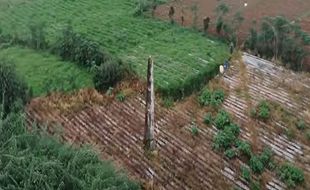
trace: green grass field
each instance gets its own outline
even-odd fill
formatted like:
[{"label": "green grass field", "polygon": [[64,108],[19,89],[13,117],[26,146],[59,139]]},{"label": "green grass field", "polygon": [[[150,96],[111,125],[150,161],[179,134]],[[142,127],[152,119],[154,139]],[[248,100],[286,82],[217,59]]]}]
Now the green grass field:
[{"label": "green grass field", "polygon": [[192,79],[199,75],[203,75],[212,68],[214,71],[215,65],[221,64],[227,55],[227,47],[219,42],[208,39],[204,37],[199,33],[179,26],[173,26],[166,22],[161,21],[149,18],[135,17],[133,15],[135,8],[135,0],[38,0],[34,1],[26,0],[0,0],[1,9],[0,14],[0,23],[3,33],[13,33],[21,36],[25,36],[29,35],[28,27],[29,23],[38,22],[42,22],[46,24],[46,29],[50,41],[54,41],[58,33],[66,24],[70,22],[76,32],[84,34],[104,47],[112,53],[130,64],[141,77],[145,78],[146,73],[147,57],[152,56],[155,61],[155,85],[160,89],[164,89],[168,88],[172,85],[180,87],[187,81]]},{"label": "green grass field", "polygon": [[67,62],[60,61],[57,57],[44,53],[36,52],[33,50],[14,47],[12,48],[4,49],[0,50],[0,58],[8,59],[11,63],[15,64],[17,72],[24,77],[27,83],[32,89],[35,96],[43,95],[52,90],[55,91],[55,90],[68,91],[85,87],[92,87],[93,85],[91,75],[86,71],[75,64]]}]

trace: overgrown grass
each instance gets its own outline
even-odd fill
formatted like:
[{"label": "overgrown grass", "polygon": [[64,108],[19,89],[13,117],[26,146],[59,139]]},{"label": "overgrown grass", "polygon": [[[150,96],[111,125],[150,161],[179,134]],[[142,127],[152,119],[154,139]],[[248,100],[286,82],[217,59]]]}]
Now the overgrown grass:
[{"label": "overgrown grass", "polygon": [[40,96],[52,91],[68,91],[85,87],[91,87],[93,86],[91,74],[90,74],[84,69],[79,67],[75,64],[67,62],[61,61],[60,58],[50,55],[46,53],[40,53],[33,50],[23,48],[15,47],[5,49],[0,49],[0,58],[5,58],[9,60],[16,65],[16,69],[18,74],[22,75],[25,79],[27,83],[32,89],[34,96]]},{"label": "overgrown grass", "polygon": [[221,64],[227,55],[227,47],[221,43],[205,38],[200,33],[161,21],[148,18],[134,17],[133,13],[136,5],[134,0],[88,0],[70,1],[56,0],[50,1],[46,0],[26,1],[22,4],[17,0],[13,0],[10,7],[0,12],[0,24],[4,33],[16,34],[25,37],[29,34],[28,27],[29,23],[45,23],[49,41],[54,41],[57,39],[58,31],[70,22],[76,31],[99,43],[103,47],[116,56],[131,64],[135,71],[142,77],[146,78],[146,64],[148,56],[152,55],[155,61],[154,71],[155,75],[155,86],[166,96],[172,96],[175,98],[181,98],[192,93],[190,92],[200,89],[205,81],[215,75],[219,64]]}]

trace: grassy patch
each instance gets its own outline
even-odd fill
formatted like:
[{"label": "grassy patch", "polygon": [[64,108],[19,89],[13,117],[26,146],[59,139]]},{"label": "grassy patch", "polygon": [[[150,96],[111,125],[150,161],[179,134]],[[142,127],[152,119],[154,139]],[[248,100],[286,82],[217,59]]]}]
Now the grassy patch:
[{"label": "grassy patch", "polygon": [[91,75],[85,70],[72,63],[62,61],[57,57],[50,55],[46,53],[38,53],[33,50],[16,47],[11,48],[5,49],[0,50],[0,57],[9,59],[12,63],[16,65],[16,69],[18,74],[22,75],[25,79],[27,83],[32,89],[34,96],[43,95],[50,91],[68,91],[85,87],[93,87],[92,79]]},{"label": "grassy patch", "polygon": [[139,76],[146,78],[146,64],[148,56],[152,55],[155,61],[154,69],[155,77],[155,86],[165,95],[181,98],[202,87],[204,82],[216,74],[218,67],[228,55],[227,47],[221,43],[203,37],[200,33],[161,21],[148,18],[136,17],[133,16],[136,5],[134,0],[88,0],[70,1],[56,0],[50,1],[46,0],[28,1],[26,3],[20,4],[18,0],[10,1],[10,8],[5,9],[0,12],[0,25],[5,33],[28,37],[29,33],[28,27],[29,23],[38,22],[45,23],[47,36],[48,35],[47,39],[52,42],[57,39],[58,31],[70,22],[75,31],[84,35],[126,62],[130,63]]}]

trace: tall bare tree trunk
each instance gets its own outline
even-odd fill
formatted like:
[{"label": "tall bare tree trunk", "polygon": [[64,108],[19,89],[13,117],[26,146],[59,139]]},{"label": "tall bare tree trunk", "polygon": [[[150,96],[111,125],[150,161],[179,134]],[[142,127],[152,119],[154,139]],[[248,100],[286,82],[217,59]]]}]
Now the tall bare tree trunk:
[{"label": "tall bare tree trunk", "polygon": [[146,105],[145,125],[145,133],[144,140],[145,148],[148,150],[153,150],[155,149],[154,130],[154,113],[155,103],[154,88],[153,65],[153,61],[151,57],[149,57],[148,61],[147,80],[147,86]]}]

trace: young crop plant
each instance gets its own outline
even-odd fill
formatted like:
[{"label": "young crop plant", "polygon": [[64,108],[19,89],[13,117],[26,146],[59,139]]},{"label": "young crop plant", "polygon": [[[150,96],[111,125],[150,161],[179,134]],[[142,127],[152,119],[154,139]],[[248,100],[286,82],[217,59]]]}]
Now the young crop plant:
[{"label": "young crop plant", "polygon": [[218,90],[212,91],[206,88],[206,90],[205,88],[199,97],[198,96],[198,100],[200,104],[200,105],[204,106],[208,106],[210,105],[215,108],[219,106],[223,103],[224,99],[224,91],[222,90]]},{"label": "young crop plant", "polygon": [[213,144],[213,148],[216,150],[226,150],[231,147],[235,142],[237,137],[236,136],[231,128],[227,127],[225,127],[224,130],[219,131],[215,137],[214,136]]},{"label": "young crop plant", "polygon": [[204,119],[204,123],[208,125],[212,123],[213,122],[212,113],[208,112],[205,116]]},{"label": "young crop plant", "polygon": [[253,155],[250,160],[249,165],[252,171],[257,174],[261,174],[262,173],[264,169],[264,165],[259,156]]},{"label": "young crop plant", "polygon": [[251,158],[252,154],[252,150],[251,145],[249,142],[241,140],[238,140],[236,144],[237,148],[241,154],[245,155],[247,158]]},{"label": "young crop plant", "polygon": [[199,130],[198,127],[195,122],[192,122],[191,127],[191,132],[192,136],[197,136],[199,134]]},{"label": "young crop plant", "polygon": [[265,120],[269,119],[270,115],[270,106],[268,102],[266,101],[261,101],[258,106],[258,117],[263,120]]},{"label": "young crop plant", "polygon": [[235,149],[231,148],[227,150],[224,152],[224,154],[227,158],[232,159],[236,157],[237,155],[237,151]]},{"label": "young crop plant", "polygon": [[285,184],[291,188],[292,188],[303,183],[305,179],[304,174],[302,170],[288,163],[286,163],[280,167],[278,173],[279,177]]},{"label": "young crop plant", "polygon": [[116,96],[116,99],[120,102],[124,102],[126,98],[125,94],[123,92],[119,92]]},{"label": "young crop plant", "polygon": [[298,130],[304,130],[306,128],[306,124],[305,124],[304,120],[300,120],[300,122],[299,120],[297,124],[296,122],[296,126]]},{"label": "young crop plant", "polygon": [[221,130],[224,129],[225,126],[230,124],[231,121],[229,113],[224,110],[220,110],[216,117],[214,121],[216,128]]},{"label": "young crop plant", "polygon": [[249,182],[250,180],[251,182],[251,173],[248,167],[247,167],[243,165],[242,165],[240,169],[241,171],[241,177],[245,180]]}]

